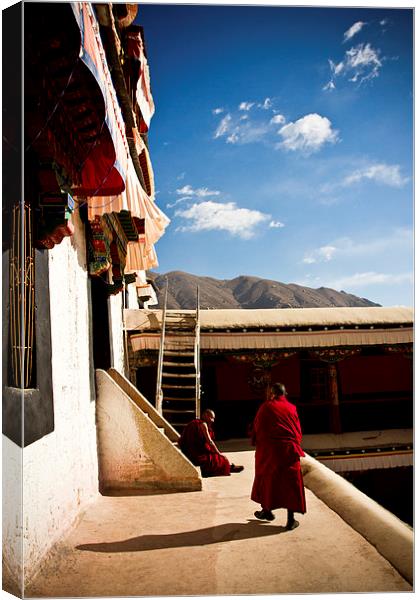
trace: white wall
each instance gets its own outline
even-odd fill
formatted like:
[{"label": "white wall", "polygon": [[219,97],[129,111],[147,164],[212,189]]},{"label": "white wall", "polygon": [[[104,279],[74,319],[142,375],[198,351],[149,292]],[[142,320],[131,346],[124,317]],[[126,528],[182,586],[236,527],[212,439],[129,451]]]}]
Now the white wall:
[{"label": "white wall", "polygon": [[140,308],[139,307],[138,302],[137,289],[135,283],[127,285],[128,297],[128,302],[125,308],[136,309]]},{"label": "white wall", "polygon": [[[62,243],[49,252],[52,355],[52,370],[55,426],[53,432],[28,446],[23,452],[23,520],[25,579],[30,578],[36,571],[42,556],[51,546],[74,522],[80,511],[98,495],[98,472],[95,417],[95,394],[92,388],[92,371],[93,367],[89,341],[89,302],[84,229],[77,214],[72,217],[76,230],[73,238],[65,238]],[[5,517],[6,537],[4,550],[11,568],[16,572],[19,565],[15,564],[16,529],[15,524],[19,522],[19,504],[8,498]],[[6,439],[4,445],[16,472],[20,449]]]},{"label": "white wall", "polygon": [[21,587],[23,554],[22,537],[22,449],[3,435],[2,446],[2,514],[3,558],[3,587],[11,593],[21,596],[23,591]]}]

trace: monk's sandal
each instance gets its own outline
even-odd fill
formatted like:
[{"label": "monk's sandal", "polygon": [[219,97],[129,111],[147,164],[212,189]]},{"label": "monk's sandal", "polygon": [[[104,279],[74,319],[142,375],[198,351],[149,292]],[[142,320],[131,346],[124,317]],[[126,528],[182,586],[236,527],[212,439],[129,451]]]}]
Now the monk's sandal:
[{"label": "monk's sandal", "polygon": [[275,515],[270,511],[267,511],[263,509],[264,510],[256,511],[254,512],[254,516],[259,519],[261,520],[265,520],[272,521],[275,519]]},{"label": "monk's sandal", "polygon": [[244,470],[244,466],[240,465],[231,464],[230,467],[230,472],[233,473],[238,473]]}]

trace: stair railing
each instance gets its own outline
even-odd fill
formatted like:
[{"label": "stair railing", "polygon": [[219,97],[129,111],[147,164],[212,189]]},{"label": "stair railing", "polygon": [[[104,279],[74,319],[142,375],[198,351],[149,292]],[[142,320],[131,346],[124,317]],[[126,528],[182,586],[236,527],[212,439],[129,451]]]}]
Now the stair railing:
[{"label": "stair railing", "polygon": [[201,415],[201,405],[200,407],[201,399],[201,387],[200,380],[201,376],[200,367],[200,303],[199,288],[197,285],[197,296],[196,313],[195,334],[194,355],[194,359],[196,374],[196,416],[198,419]]},{"label": "stair railing", "polygon": [[167,304],[168,288],[168,281],[166,278],[166,287],[165,291],[163,307],[162,312],[161,331],[159,353],[158,360],[157,375],[156,390],[155,403],[156,409],[160,415],[163,411],[162,375],[163,369],[163,363],[164,349],[165,339],[166,317]]}]

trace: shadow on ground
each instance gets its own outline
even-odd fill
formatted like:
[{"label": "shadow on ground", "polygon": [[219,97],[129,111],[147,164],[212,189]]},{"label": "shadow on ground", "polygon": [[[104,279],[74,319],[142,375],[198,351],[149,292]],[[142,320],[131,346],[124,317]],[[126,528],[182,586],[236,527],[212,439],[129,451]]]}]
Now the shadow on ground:
[{"label": "shadow on ground", "polygon": [[78,545],[76,549],[85,551],[111,553],[144,551],[191,546],[199,546],[231,541],[278,534],[288,531],[286,527],[269,525],[258,521],[251,520],[247,523],[230,523],[187,532],[169,534],[145,535],[114,542],[95,543]]}]

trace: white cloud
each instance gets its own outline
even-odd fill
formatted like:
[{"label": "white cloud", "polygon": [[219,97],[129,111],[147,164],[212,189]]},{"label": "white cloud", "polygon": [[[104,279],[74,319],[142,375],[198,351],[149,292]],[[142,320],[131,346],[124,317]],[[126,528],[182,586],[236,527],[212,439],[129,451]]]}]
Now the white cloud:
[{"label": "white cloud", "polygon": [[266,110],[270,109],[272,106],[272,100],[268,97],[266,98],[265,98],[264,102],[260,103],[258,103],[258,107],[263,109]]},{"label": "white cloud", "polygon": [[[241,145],[262,142],[276,149],[281,148],[289,150],[299,150],[306,154],[318,151],[324,144],[338,142],[338,132],[332,129],[331,123],[328,119],[317,114],[309,114],[294,122],[287,123],[285,116],[279,113],[273,115],[265,112],[255,116],[255,112],[251,113],[247,112],[253,103],[241,103],[242,111],[225,115],[221,120],[213,135],[213,139],[224,138],[226,143],[234,145]],[[271,100],[267,97],[260,106],[268,110]]]},{"label": "white cloud", "polygon": [[285,116],[281,114],[277,114],[271,118],[270,123],[275,124],[284,124],[286,121]]},{"label": "white cloud", "polygon": [[231,116],[232,115],[228,114],[224,117],[223,117],[218,126],[214,134],[215,139],[225,135],[229,128],[231,120]]},{"label": "white cloud", "polygon": [[238,109],[241,111],[248,111],[253,107],[255,103],[253,102],[241,102],[239,105]]},{"label": "white cloud", "polygon": [[337,260],[345,258],[355,259],[360,258],[364,260],[368,257],[371,258],[377,256],[387,256],[391,247],[396,252],[403,250],[405,254],[411,252],[413,243],[413,231],[409,228],[396,228],[385,235],[381,237],[371,238],[366,241],[355,241],[348,237],[339,238],[319,248],[306,252],[302,261],[304,264],[311,264],[328,262],[335,258]]},{"label": "white cloud", "polygon": [[185,177],[186,173],[184,172],[180,173],[177,177],[177,180],[183,180]]},{"label": "white cloud", "polygon": [[329,65],[333,75],[335,76],[340,74],[343,71],[344,67],[344,62],[336,63],[330,59],[328,59]]},{"label": "white cloud", "polygon": [[382,66],[382,62],[380,56],[380,51],[374,48],[368,43],[364,44],[362,43],[346,51],[344,59],[338,63],[334,63],[331,59],[328,60],[332,76],[331,81],[324,86],[322,90],[328,90],[333,89],[331,82],[335,85],[334,78],[341,77],[347,76],[348,81],[355,83],[359,81],[359,84],[379,76],[379,71]]},{"label": "white cloud", "polygon": [[270,220],[269,227],[272,228],[281,228],[285,227],[285,224],[279,221],[276,221],[272,220],[271,222]]},{"label": "white cloud", "polygon": [[338,191],[356,184],[366,181],[397,188],[400,188],[410,181],[410,177],[406,177],[402,174],[400,165],[391,165],[384,163],[373,163],[356,169],[339,180],[331,182],[324,183],[319,189],[320,194],[328,196],[319,199],[324,203],[331,203],[330,194],[336,195]]},{"label": "white cloud", "polygon": [[266,123],[254,122],[247,120],[246,121],[242,121],[235,126],[226,141],[232,144],[246,144],[261,141],[265,138],[269,130],[269,126]]},{"label": "white cloud", "polygon": [[201,188],[193,189],[191,185],[188,184],[176,190],[177,195],[187,196],[188,198],[195,197],[202,198],[210,196],[220,195],[220,191],[216,190],[210,190],[207,188]]},{"label": "white cloud", "polygon": [[327,143],[336,143],[338,139],[338,132],[332,129],[329,119],[320,115],[316,114],[309,114],[294,122],[289,123],[283,126],[278,133],[284,140],[277,146],[294,151],[302,151],[307,154],[320,150],[323,145]]},{"label": "white cloud", "polygon": [[224,110],[222,107],[218,107],[214,109],[212,109],[212,113],[216,115],[220,114],[225,111]]},{"label": "white cloud", "polygon": [[374,181],[393,187],[401,187],[409,181],[409,178],[403,176],[399,165],[389,165],[382,163],[377,163],[355,171],[343,179],[343,185],[346,186],[357,183],[365,179]]},{"label": "white cloud", "polygon": [[361,21],[358,21],[353,24],[344,34],[344,42],[346,42],[356,35],[356,34],[360,32],[363,27],[363,26],[367,24]]},{"label": "white cloud", "polygon": [[181,226],[176,230],[194,232],[216,230],[227,231],[232,235],[237,236],[243,239],[251,239],[255,234],[255,229],[258,225],[268,221],[270,216],[259,211],[242,208],[237,207],[236,203],[232,202],[224,203],[219,203],[212,201],[206,201],[198,204],[194,204],[187,209],[176,211],[175,216],[183,218],[191,222],[187,225]]},{"label": "white cloud", "polygon": [[234,119],[231,115],[227,115],[221,122],[213,137],[215,138],[225,137],[226,143],[233,144],[247,144],[262,141],[270,130],[270,124],[265,121],[250,119],[248,114],[238,114]]},{"label": "white cloud", "polygon": [[190,201],[191,199],[191,197],[189,196],[185,196],[178,199],[173,203],[168,203],[166,204],[166,208],[172,208],[181,203],[186,201]]},{"label": "white cloud", "polygon": [[325,90],[332,90],[336,89],[336,87],[333,81],[331,80],[322,88],[325,92]]},{"label": "white cloud", "polygon": [[368,271],[366,272],[360,272],[339,278],[328,283],[328,287],[340,290],[364,287],[368,285],[398,285],[407,282],[413,282],[413,273],[401,273],[395,274],[383,273],[372,271]]},{"label": "white cloud", "polygon": [[337,251],[337,247],[330,245],[326,245],[328,246],[323,246],[318,249],[313,251],[306,254],[303,259],[303,263],[308,264],[312,264],[320,262],[330,262]]},{"label": "white cloud", "polygon": [[364,45],[360,44],[356,47],[352,48],[346,52],[346,58],[347,66],[345,63],[345,66],[356,69],[362,67],[374,67],[374,68],[382,66],[382,64],[380,60],[378,51],[371,47],[369,43]]}]

